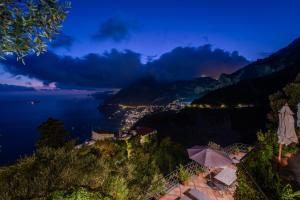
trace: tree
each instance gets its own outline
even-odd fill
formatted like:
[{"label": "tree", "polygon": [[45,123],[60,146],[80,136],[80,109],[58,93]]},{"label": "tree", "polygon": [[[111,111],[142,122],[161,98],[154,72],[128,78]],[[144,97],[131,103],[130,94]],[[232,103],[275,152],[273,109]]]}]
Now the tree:
[{"label": "tree", "polygon": [[7,55],[14,55],[24,63],[23,58],[30,53],[34,53],[38,55],[46,51],[47,47],[47,41],[51,41],[54,36],[58,33],[67,14],[70,7],[70,2],[61,2],[57,0],[1,0],[0,5],[0,57],[3,58]]},{"label": "tree", "polygon": [[41,136],[37,143],[37,146],[38,148],[47,146],[48,147],[57,148],[63,146],[66,142],[66,136],[69,134],[67,130],[65,129],[64,124],[62,121],[50,118],[45,122],[43,123],[38,127],[38,131],[40,132]]},{"label": "tree", "polygon": [[270,105],[272,109],[272,113],[269,116],[270,120],[274,123],[277,123],[278,119],[278,112],[282,106],[286,103],[288,103],[290,107],[294,112],[297,111],[297,105],[300,101],[300,74],[298,74],[295,80],[292,82],[286,85],[282,90],[277,92],[269,97],[270,101]]}]

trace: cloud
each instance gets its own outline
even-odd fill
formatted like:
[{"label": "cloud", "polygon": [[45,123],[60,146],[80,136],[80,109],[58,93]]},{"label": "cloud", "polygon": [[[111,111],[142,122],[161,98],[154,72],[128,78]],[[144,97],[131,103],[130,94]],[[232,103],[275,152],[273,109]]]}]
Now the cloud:
[{"label": "cloud", "polygon": [[229,73],[239,68],[248,63],[247,59],[242,56],[237,52],[228,52],[221,49],[212,49],[211,44],[198,47],[178,47],[168,52],[157,58],[150,59],[146,64],[141,63],[141,54],[128,50],[121,51],[114,49],[103,54],[96,54],[92,53],[80,58],[76,58],[68,56],[59,56],[51,51],[38,57],[34,56],[29,56],[26,60],[26,66],[14,59],[9,59],[3,62],[3,69],[7,72],[15,76],[21,75],[33,79],[41,80],[44,85],[48,85],[55,82],[57,88],[70,88],[79,89],[111,87],[124,87],[137,79],[145,75],[152,75],[161,80],[184,80],[202,76],[204,75],[216,77],[222,73]]},{"label": "cloud", "polygon": [[182,80],[189,79],[195,77],[205,76],[209,76],[217,78],[221,73],[230,73],[240,68],[248,63],[248,60],[244,57],[239,55],[237,51],[232,52],[228,52],[221,49],[212,49],[212,45],[205,45],[197,47],[178,47],[174,49],[170,52],[164,54],[158,59],[148,63],[147,66],[148,71],[160,79],[167,80]]},{"label": "cloud", "polygon": [[4,84],[0,84],[0,93],[5,92],[14,92],[29,91],[34,91],[34,89],[32,88],[20,86],[10,85]]},{"label": "cloud", "polygon": [[38,57],[34,56],[26,58],[26,66],[18,62],[13,59],[9,59],[3,62],[3,69],[16,76],[18,75],[22,75],[43,81],[43,84],[48,85],[51,83],[56,83],[56,86],[60,88],[90,88],[113,87],[122,87],[131,81],[136,79],[141,68],[140,55],[129,50],[119,51],[114,49],[103,54],[89,54],[81,58],[75,58],[68,56],[59,56],[52,52],[48,52]]},{"label": "cloud", "polygon": [[98,41],[111,40],[115,42],[121,42],[129,39],[131,34],[133,30],[136,30],[137,26],[136,24],[132,22],[128,22],[124,20],[119,17],[113,17],[102,23],[98,30],[92,37],[92,39]]},{"label": "cloud", "polygon": [[54,37],[53,41],[50,44],[51,47],[56,48],[64,48],[69,50],[71,46],[72,46],[74,42],[74,38],[71,36],[63,34],[58,35],[55,39]]}]

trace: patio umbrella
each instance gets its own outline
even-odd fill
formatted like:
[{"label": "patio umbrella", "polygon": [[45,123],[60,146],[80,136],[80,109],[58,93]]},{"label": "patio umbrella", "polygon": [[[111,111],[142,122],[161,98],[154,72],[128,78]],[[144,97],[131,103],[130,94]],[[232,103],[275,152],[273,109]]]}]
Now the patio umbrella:
[{"label": "patio umbrella", "polygon": [[232,160],[227,156],[223,153],[217,150],[215,150],[205,146],[194,146],[194,147],[187,149],[190,160],[191,159],[195,161],[201,165],[206,167],[210,169],[211,168],[224,167],[230,165],[232,162]]},{"label": "patio umbrella", "polygon": [[295,122],[293,116],[294,113],[292,112],[287,103],[280,109],[279,114],[279,125],[277,133],[278,135],[279,151],[278,160],[281,161],[282,145],[288,145],[294,142],[294,143],[298,143],[298,138],[295,131]]}]

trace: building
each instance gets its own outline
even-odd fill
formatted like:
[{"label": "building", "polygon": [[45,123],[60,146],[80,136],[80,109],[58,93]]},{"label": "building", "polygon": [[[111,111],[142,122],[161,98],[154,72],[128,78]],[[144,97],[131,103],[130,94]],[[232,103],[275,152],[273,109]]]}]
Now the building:
[{"label": "building", "polygon": [[91,139],[95,141],[99,140],[114,139],[116,138],[114,133],[112,133],[105,131],[94,131],[93,129]]}]

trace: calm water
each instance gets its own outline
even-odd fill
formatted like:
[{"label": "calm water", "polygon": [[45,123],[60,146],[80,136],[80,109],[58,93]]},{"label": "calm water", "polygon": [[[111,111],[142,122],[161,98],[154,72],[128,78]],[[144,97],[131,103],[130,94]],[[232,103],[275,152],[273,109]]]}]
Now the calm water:
[{"label": "calm water", "polygon": [[[34,151],[34,144],[39,136],[36,128],[50,117],[57,119],[63,120],[67,129],[70,131],[72,137],[77,139],[80,142],[89,138],[92,127],[99,127],[105,129],[114,130],[115,126],[100,113],[97,108],[101,100],[97,100],[87,94],[89,92],[70,92],[66,93],[58,92],[24,92],[21,94],[16,94],[12,93],[0,94],[0,143],[1,147],[0,152],[0,165],[12,162],[23,155],[30,154]],[[31,100],[39,102],[33,105],[32,106]]]}]

